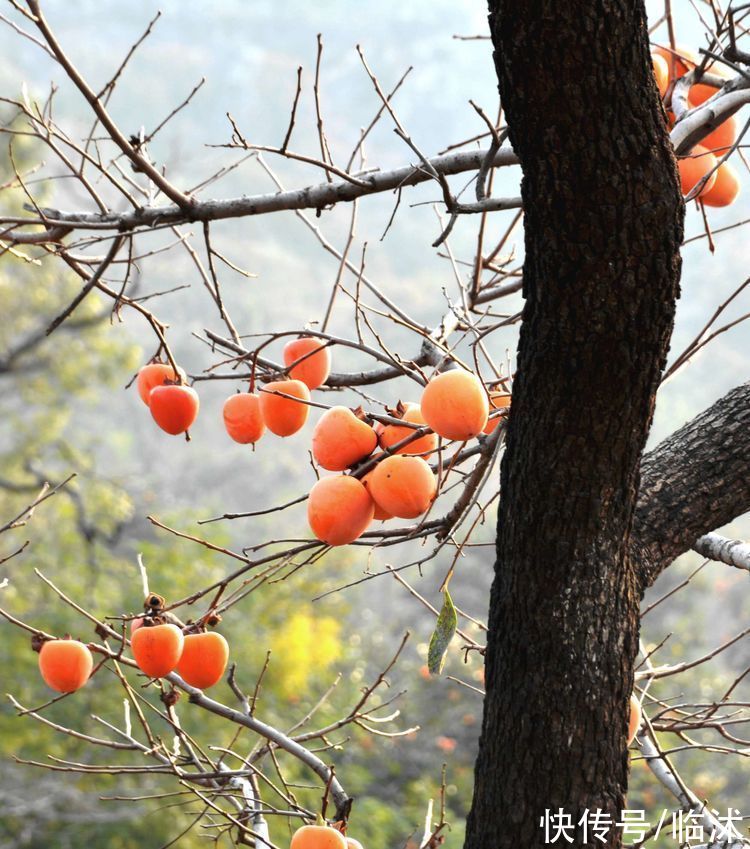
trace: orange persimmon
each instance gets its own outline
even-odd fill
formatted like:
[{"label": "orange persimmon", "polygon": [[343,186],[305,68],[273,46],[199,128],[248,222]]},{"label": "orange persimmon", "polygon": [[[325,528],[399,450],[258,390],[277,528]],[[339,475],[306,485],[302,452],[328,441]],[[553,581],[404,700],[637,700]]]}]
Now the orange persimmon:
[{"label": "orange persimmon", "polygon": [[131,647],[134,659],[141,671],[152,678],[163,677],[175,669],[180,659],[184,644],[184,638],[181,630],[173,623],[148,626],[144,623],[144,627],[139,628],[131,635]]},{"label": "orange persimmon", "polygon": [[301,337],[286,344],[283,351],[284,364],[288,367],[297,361],[302,360],[292,367],[289,372],[290,378],[302,381],[311,390],[315,389],[322,385],[329,376],[331,365],[330,351],[325,341],[311,337]]},{"label": "orange persimmon", "polygon": [[[511,395],[504,391],[494,391],[490,393],[490,406],[491,410],[501,410],[509,408],[511,403]],[[491,434],[495,429],[501,420],[502,416],[497,416],[489,418],[483,430],[484,434]]]},{"label": "orange persimmon", "polygon": [[[714,169],[717,163],[716,157],[700,145],[696,145],[688,156],[678,160],[678,165],[682,194],[686,197],[696,184],[708,173]],[[714,172],[699,193],[698,197],[705,195],[714,185],[716,178],[716,173]]]},{"label": "orange persimmon", "polygon": [[[737,123],[734,116],[730,116],[701,140],[700,145],[706,149],[717,154],[724,154],[735,143],[738,133]],[[689,104],[692,109],[704,103],[719,90],[715,87],[702,83],[691,86],[688,97]]]},{"label": "orange persimmon", "polygon": [[356,478],[346,475],[337,475],[320,479],[311,489],[308,500],[308,521],[313,534],[320,540],[334,546],[349,544],[358,538],[367,528],[373,520],[375,505],[366,487]]},{"label": "orange persimmon", "polygon": [[[698,82],[691,85],[688,94],[689,105],[693,108],[702,104],[719,91],[718,88],[708,83],[702,82]],[[726,80],[732,78],[728,68],[717,62],[709,64],[705,69],[708,73]]]},{"label": "orange persimmon", "polygon": [[641,723],[642,713],[641,705],[635,694],[632,694],[630,698],[630,708],[628,734],[628,738],[627,745],[629,746],[635,738]]},{"label": "orange persimmon", "polygon": [[227,664],[229,655],[229,647],[225,638],[217,632],[205,632],[207,633],[190,634],[185,636],[182,654],[177,665],[177,673],[189,684],[200,689],[205,689],[213,686],[221,680]]},{"label": "orange persimmon", "polygon": [[[435,433],[427,433],[405,446],[398,449],[396,453],[414,455],[428,455],[437,449],[438,438]],[[379,437],[379,443],[382,448],[389,448],[412,434],[415,429],[403,426],[388,424],[383,427]],[[412,424],[427,425],[419,404],[408,402],[403,405],[400,401],[395,410],[388,410],[392,415]]]},{"label": "orange persimmon", "polygon": [[351,838],[347,836],[346,839],[347,849],[364,849],[361,843],[355,839]]},{"label": "orange persimmon", "polygon": [[375,521],[386,521],[395,517],[390,513],[382,508],[378,503],[373,500],[375,509],[373,519]]},{"label": "orange persimmon", "polygon": [[290,849],[347,849],[346,839],[340,831],[325,825],[307,825],[299,828],[292,837],[290,844]]},{"label": "orange persimmon", "polygon": [[[386,510],[373,499],[374,505],[374,514],[373,519],[376,521],[385,521],[393,518],[393,514]],[[368,490],[370,493],[370,482],[374,469],[362,477],[362,483]]]},{"label": "orange persimmon", "polygon": [[690,88],[688,94],[688,102],[690,107],[694,108],[706,102],[712,96],[717,93],[718,89],[713,86],[703,83],[695,83]]},{"label": "orange persimmon", "polygon": [[670,78],[672,78],[672,69],[674,65],[674,79],[684,76],[688,71],[693,69],[700,61],[699,57],[691,50],[681,45],[676,45],[674,52],[667,47],[658,46],[652,47],[652,53],[663,58],[666,62]]},{"label": "orange persimmon", "polygon": [[455,369],[438,374],[432,378],[424,389],[421,401],[421,412],[426,422],[434,432],[447,439],[458,440],[467,440],[476,436],[483,431],[488,419],[489,405],[487,394],[480,380],[472,373],[462,369]]},{"label": "orange persimmon", "polygon": [[354,411],[344,406],[337,406],[325,411],[315,426],[312,437],[312,454],[317,463],[325,469],[332,471],[342,471],[370,455],[377,445],[377,435],[373,428]]},{"label": "orange persimmon", "polygon": [[149,398],[149,405],[152,416],[160,428],[171,435],[177,435],[187,431],[192,425],[196,419],[199,411],[199,398],[194,389],[185,385],[169,384],[152,388]]},{"label": "orange persimmon", "polygon": [[[310,399],[310,393],[306,384],[300,380],[292,379],[271,382],[265,385],[261,391],[260,398],[261,413],[267,426],[274,434],[284,437],[294,434],[304,426],[308,416],[309,408],[307,403]],[[293,397],[289,398],[274,393],[281,393]]]},{"label": "orange persimmon", "polygon": [[184,371],[179,367],[176,374],[171,364],[157,363],[150,363],[139,370],[136,383],[140,398],[148,407],[150,404],[150,392],[157,386],[163,385],[167,382],[178,380],[185,380],[186,376]]},{"label": "orange persimmon", "polygon": [[375,502],[386,512],[400,518],[410,519],[415,518],[427,511],[435,497],[437,488],[436,477],[425,460],[420,457],[398,454],[386,458],[378,464],[368,478],[368,489]]},{"label": "orange persimmon", "polygon": [[669,84],[669,66],[665,58],[658,54],[652,54],[652,58],[653,70],[658,89],[661,97],[664,97]]},{"label": "orange persimmon", "polygon": [[739,178],[734,168],[727,162],[723,162],[716,171],[716,179],[712,188],[702,196],[701,200],[706,206],[715,207],[723,207],[731,205],[736,199],[739,193],[740,187]]},{"label": "orange persimmon", "polygon": [[261,399],[257,394],[241,393],[229,397],[224,403],[222,413],[225,428],[230,438],[241,444],[248,444],[257,442],[264,433],[266,428],[261,409]]},{"label": "orange persimmon", "polygon": [[54,690],[61,693],[71,693],[85,685],[91,674],[93,666],[93,658],[91,652],[86,645],[78,641],[70,639],[45,641],[40,648],[38,661],[40,673],[46,684]]},{"label": "orange persimmon", "polygon": [[730,116],[701,140],[701,146],[707,150],[720,155],[725,154],[729,148],[733,145],[737,137],[737,125],[734,117]]}]

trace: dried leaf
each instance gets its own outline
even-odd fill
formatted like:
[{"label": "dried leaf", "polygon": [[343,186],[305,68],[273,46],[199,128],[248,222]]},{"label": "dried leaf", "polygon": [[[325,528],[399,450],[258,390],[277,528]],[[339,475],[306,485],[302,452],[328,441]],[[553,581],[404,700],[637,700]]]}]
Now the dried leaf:
[{"label": "dried leaf", "polygon": [[447,588],[444,592],[443,605],[437,620],[436,626],[431,638],[428,651],[428,668],[430,673],[439,675],[443,668],[448,647],[456,631],[457,625],[457,614],[450,595]]}]

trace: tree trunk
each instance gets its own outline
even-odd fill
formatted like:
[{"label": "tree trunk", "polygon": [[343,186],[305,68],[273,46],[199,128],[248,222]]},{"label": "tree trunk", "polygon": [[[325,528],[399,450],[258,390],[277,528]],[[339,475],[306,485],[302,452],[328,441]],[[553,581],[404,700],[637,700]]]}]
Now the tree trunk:
[{"label": "tree trunk", "polygon": [[[522,165],[525,220],[524,310],[506,452],[502,466],[495,579],[491,595],[485,677],[487,690],[472,809],[467,824],[466,849],[523,848],[545,845],[541,817],[562,808],[575,824],[587,808],[619,819],[627,786],[626,731],[638,634],[639,580],[629,554],[629,538],[638,487],[638,468],[667,351],[678,290],[683,211],[674,159],[652,73],[643,0],[490,0],[490,23],[500,90],[513,145]],[[620,845],[619,832],[613,826],[603,844],[577,826],[569,834],[576,845]]]}]

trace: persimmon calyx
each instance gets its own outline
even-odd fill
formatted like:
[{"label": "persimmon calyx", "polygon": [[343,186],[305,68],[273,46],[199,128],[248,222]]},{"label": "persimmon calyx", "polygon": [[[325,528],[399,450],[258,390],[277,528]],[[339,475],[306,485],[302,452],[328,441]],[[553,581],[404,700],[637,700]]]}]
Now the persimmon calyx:
[{"label": "persimmon calyx", "polygon": [[181,694],[176,688],[172,687],[170,690],[164,691],[160,694],[160,699],[166,707],[172,707],[179,701]]},{"label": "persimmon calyx", "polygon": [[358,419],[371,426],[374,421],[372,417],[365,411],[361,405],[360,405],[355,408],[350,408],[353,415]]},{"label": "persimmon calyx", "polygon": [[408,407],[400,398],[395,407],[391,408],[386,407],[387,413],[395,418],[403,418],[405,414],[408,410]]},{"label": "persimmon calyx", "polygon": [[163,611],[166,604],[165,598],[155,593],[151,593],[144,599],[144,609],[149,612],[156,613]]},{"label": "persimmon calyx", "polygon": [[50,638],[45,636],[40,633],[34,633],[31,638],[31,646],[32,650],[38,653],[40,652],[44,643],[50,641]]}]

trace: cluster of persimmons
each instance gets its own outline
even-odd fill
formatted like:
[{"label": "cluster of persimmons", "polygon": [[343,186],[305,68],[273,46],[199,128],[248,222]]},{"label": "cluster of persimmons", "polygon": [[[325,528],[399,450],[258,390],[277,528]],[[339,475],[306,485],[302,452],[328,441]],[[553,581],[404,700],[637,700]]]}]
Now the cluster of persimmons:
[{"label": "cluster of persimmons", "polygon": [[[222,678],[229,656],[229,647],[225,637],[214,631],[207,631],[204,626],[187,626],[184,630],[163,616],[164,599],[152,593],[146,600],[146,615],[131,619],[131,648],[134,660],[141,671],[150,678],[155,679],[163,677],[176,670],[186,683],[200,689],[212,687]],[[43,679],[51,688],[61,693],[69,693],[80,689],[90,678],[93,668],[93,656],[88,646],[74,639],[39,639],[39,667]]]},{"label": "cluster of persimmons", "polygon": [[[355,541],[374,520],[418,518],[429,509],[437,494],[438,479],[426,460],[438,450],[439,438],[463,442],[494,431],[511,400],[507,391],[489,391],[476,375],[461,367],[438,373],[426,383],[419,402],[397,403],[383,424],[361,411],[338,405],[324,410],[312,433],[312,454],[318,466],[334,474],[318,479],[308,495],[308,520],[314,536],[330,545],[343,545]],[[308,417],[312,392],[328,380],[331,362],[329,345],[311,336],[303,336],[286,345],[284,356],[287,377],[266,383],[259,392],[237,393],[226,400],[222,412],[228,436],[240,444],[255,444],[267,429],[279,436],[290,436],[302,428]],[[183,628],[171,621],[161,597],[152,593],[145,599],[145,614],[130,621],[131,650],[136,665],[148,678],[157,679],[176,671],[187,684],[203,690],[216,684],[224,676],[230,649],[223,635],[207,629],[203,620]],[[158,425],[171,435],[186,433],[197,417],[200,402],[196,391],[185,384],[185,373],[169,364],[153,362],[140,369],[136,387]],[[49,686],[60,693],[72,693],[89,681],[94,665],[90,647],[72,638],[57,639],[37,638],[40,674]],[[359,842],[345,835],[345,823],[328,824],[320,815],[315,825],[303,825],[292,837],[290,849],[363,849]],[[628,745],[633,741],[641,722],[641,706],[634,694],[629,705]]]},{"label": "cluster of persimmons", "polygon": [[[225,638],[215,631],[202,630],[187,634],[163,615],[164,598],[151,594],[145,601],[146,614],[131,620],[131,647],[134,659],[140,670],[152,679],[160,678],[176,670],[185,682],[201,690],[216,684],[222,677],[228,661],[229,647]],[[93,656],[87,645],[71,638],[51,639],[38,638],[34,643],[39,653],[39,668],[44,681],[58,693],[72,693],[87,683],[93,671]],[[330,827],[320,815],[315,825],[305,825],[298,829],[292,837],[290,849],[363,849],[361,843],[345,835],[345,823],[341,822]]]},{"label": "cluster of persimmons", "polygon": [[[399,401],[389,417],[403,420],[405,424],[375,422],[361,410],[336,405],[324,411],[312,433],[312,456],[319,467],[335,474],[318,479],[308,496],[308,521],[314,536],[332,546],[351,544],[376,520],[419,518],[429,509],[437,494],[437,477],[426,460],[438,449],[438,437],[463,442],[493,431],[512,397],[505,391],[489,391],[476,375],[460,367],[436,374],[423,389],[420,403]],[[283,352],[289,378],[268,382],[261,391],[233,394],[223,405],[223,419],[228,435],[239,444],[255,444],[267,429],[282,437],[299,432],[308,418],[310,391],[322,386],[331,372],[330,346],[314,337],[303,336],[287,344]],[[153,362],[139,371],[138,388],[158,424],[170,433],[181,433],[193,423],[198,407],[196,392],[178,382],[184,378],[168,365]],[[296,834],[291,849],[310,847],[346,848],[335,828],[319,834],[320,826],[306,826]],[[630,699],[628,745],[632,742],[641,723],[641,706],[635,694]],[[178,398],[172,407],[170,398]]]},{"label": "cluster of persimmons", "polygon": [[[740,182],[736,170],[726,161],[719,163],[719,159],[728,153],[737,140],[737,123],[734,117],[730,116],[709,133],[699,145],[695,145],[688,155],[678,160],[682,193],[687,196],[703,179],[707,177],[696,195],[705,206],[724,207],[731,205],[736,199],[740,190]],[[659,92],[667,105],[667,116],[670,127],[674,125],[674,114],[668,105],[675,82],[700,65],[701,59],[687,48],[679,46],[674,50],[657,46],[652,54],[653,68]],[[692,109],[700,106],[718,93],[719,89],[703,82],[697,82],[689,86],[688,105]],[[713,63],[706,70],[712,74],[724,77],[724,69],[717,63]]]},{"label": "cluster of persimmons", "polygon": [[[341,405],[328,408],[317,422],[312,435],[312,455],[320,469],[340,473],[320,478],[310,491],[308,499],[308,521],[314,536],[331,546],[346,545],[359,538],[373,520],[414,519],[426,513],[437,495],[438,480],[427,460],[438,449],[438,437],[463,442],[493,431],[499,421],[499,412],[490,417],[490,410],[501,411],[510,404],[510,395],[504,391],[489,391],[476,375],[461,367],[436,374],[426,385],[419,402],[398,403],[389,413],[389,419],[401,419],[405,424],[377,422],[360,408],[353,410]],[[284,358],[288,378],[266,383],[259,392],[237,393],[228,398],[223,407],[223,422],[230,437],[240,444],[255,444],[267,430],[284,438],[302,429],[310,409],[311,391],[323,385],[330,373],[331,360],[329,344],[311,336],[303,336],[285,345]],[[180,434],[192,425],[198,410],[198,396],[170,364],[152,363],[140,369],[137,382],[140,395],[149,405],[154,419],[167,433]]]}]

